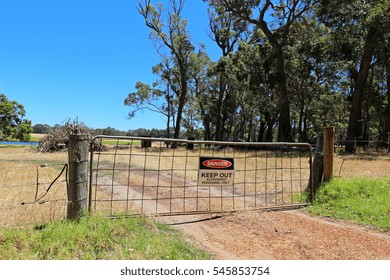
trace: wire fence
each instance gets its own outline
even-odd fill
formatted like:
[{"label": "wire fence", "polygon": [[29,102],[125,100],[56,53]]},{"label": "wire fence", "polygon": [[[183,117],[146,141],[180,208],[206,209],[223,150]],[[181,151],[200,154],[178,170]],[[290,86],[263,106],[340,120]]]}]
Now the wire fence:
[{"label": "wire fence", "polygon": [[373,178],[390,177],[390,155],[354,155],[336,154],[334,160],[334,176],[344,178],[369,177]]},{"label": "wire fence", "polygon": [[[196,141],[149,138],[100,136],[95,138],[93,152],[91,153],[90,211],[105,211],[112,215],[116,213],[163,215],[173,215],[250,210],[266,208],[299,206],[308,204],[306,192],[311,189],[311,146],[307,144],[279,143],[252,143]],[[111,148],[104,149],[104,143],[111,142]],[[178,145],[176,149],[169,148],[173,144]]]},{"label": "wire fence", "polygon": [[64,217],[66,213],[66,192],[68,183],[67,176],[67,164],[56,164],[26,165],[25,163],[9,162],[0,162],[0,226],[15,226],[34,223],[40,223]]},{"label": "wire fence", "polygon": [[[347,178],[362,177],[385,177],[390,176],[390,147],[388,141],[377,141],[355,140],[354,143],[354,154],[345,153],[345,145],[335,145],[334,169],[333,173],[335,177]],[[344,140],[343,144],[345,144]]]},{"label": "wire fence", "polygon": [[389,154],[390,152],[390,137],[388,141],[384,141],[364,140],[358,139],[351,141],[344,140],[338,141],[336,141],[337,145],[336,146],[337,149],[342,151],[347,143],[352,143],[356,154],[367,153],[373,153],[377,155],[382,154]]},{"label": "wire fence", "polygon": [[[93,211],[104,211],[112,215],[117,213],[134,214],[169,215],[237,211],[270,208],[293,207],[307,204],[311,185],[311,147],[307,144],[285,143],[259,143],[211,142],[129,137],[114,137],[100,136],[95,139],[91,152],[89,195],[89,209]],[[68,164],[29,164],[29,160],[0,160],[0,226],[18,225],[44,222],[60,218],[66,217],[68,178]],[[390,154],[387,147],[371,142],[363,146],[357,146],[355,155],[345,154],[343,147],[335,146],[333,173],[335,177],[349,178],[358,177],[383,177],[390,176]],[[233,169],[202,170],[201,162],[210,159],[231,161]],[[171,149],[172,143],[177,143],[178,149]],[[224,180],[212,178],[216,176],[225,176]]]}]

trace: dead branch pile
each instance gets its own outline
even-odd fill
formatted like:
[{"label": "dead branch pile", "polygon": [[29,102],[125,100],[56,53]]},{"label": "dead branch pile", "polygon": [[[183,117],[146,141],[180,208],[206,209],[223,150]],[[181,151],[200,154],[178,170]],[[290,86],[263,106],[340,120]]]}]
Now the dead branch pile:
[{"label": "dead branch pile", "polygon": [[76,121],[72,122],[68,121],[65,125],[54,128],[52,132],[48,133],[45,137],[40,140],[38,144],[38,151],[43,153],[48,152],[55,152],[63,150],[68,147],[69,137],[70,135],[79,134],[87,134],[92,135],[92,130],[87,127],[83,124]]}]

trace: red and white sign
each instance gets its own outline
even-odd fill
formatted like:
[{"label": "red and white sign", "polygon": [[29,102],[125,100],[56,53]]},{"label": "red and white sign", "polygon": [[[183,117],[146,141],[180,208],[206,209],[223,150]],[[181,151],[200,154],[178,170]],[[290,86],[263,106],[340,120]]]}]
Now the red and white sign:
[{"label": "red and white sign", "polygon": [[198,185],[201,186],[232,186],[234,183],[234,162],[233,158],[224,158],[204,157],[200,157],[199,162]]},{"label": "red and white sign", "polygon": [[211,168],[224,169],[229,167],[233,165],[233,164],[231,161],[223,159],[209,159],[202,162],[203,166]]}]

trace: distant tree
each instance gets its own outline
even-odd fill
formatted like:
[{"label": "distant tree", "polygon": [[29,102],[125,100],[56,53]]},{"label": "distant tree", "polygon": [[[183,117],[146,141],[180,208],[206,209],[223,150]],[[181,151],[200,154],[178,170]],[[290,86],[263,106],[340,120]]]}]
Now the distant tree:
[{"label": "distant tree", "polygon": [[140,137],[148,136],[156,138],[163,138],[167,137],[165,129],[157,129],[155,128],[151,129],[140,128],[133,130],[129,130],[126,134],[127,136]]},{"label": "distant tree", "polygon": [[151,134],[150,130],[148,129],[143,128],[139,128],[134,130],[130,130],[127,132],[127,136],[139,137],[150,136]]},{"label": "distant tree", "polygon": [[94,130],[94,134],[99,135],[117,136],[125,136],[126,134],[126,132],[122,131],[120,131],[112,127],[108,127],[104,128],[99,128]]},{"label": "distant tree", "polygon": [[46,134],[52,131],[53,129],[50,125],[46,124],[35,124],[32,128],[33,131],[31,132],[41,134]]},{"label": "distant tree", "polygon": [[11,139],[17,139],[21,141],[28,141],[30,138],[30,134],[32,131],[31,125],[31,121],[24,119],[25,113],[24,106],[15,101],[10,101],[5,94],[0,94],[0,140]]}]

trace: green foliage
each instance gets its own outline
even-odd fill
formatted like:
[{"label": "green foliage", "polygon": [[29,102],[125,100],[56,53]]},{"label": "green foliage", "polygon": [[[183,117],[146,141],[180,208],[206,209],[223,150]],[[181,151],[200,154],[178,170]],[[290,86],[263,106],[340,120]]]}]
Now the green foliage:
[{"label": "green foliage", "polygon": [[156,105],[158,100],[166,93],[156,88],[153,88],[149,85],[142,82],[137,82],[135,87],[137,92],[129,93],[127,98],[125,99],[124,104],[131,107],[131,110],[128,115],[130,119],[134,117],[137,111],[148,110],[155,112],[160,113],[167,116],[170,114],[166,109],[167,107],[165,103],[160,106]]},{"label": "green foliage", "polygon": [[390,12],[390,1],[386,0],[380,0],[376,2],[376,3],[373,7],[368,16],[367,19],[366,23],[369,25],[377,25],[381,26],[381,28],[385,29],[389,28],[390,20],[389,16]]},{"label": "green foliage", "polygon": [[31,132],[41,134],[46,134],[52,131],[52,127],[46,124],[36,124],[32,127],[33,131]]},{"label": "green foliage", "polygon": [[130,218],[122,217],[115,219],[110,219],[97,216],[86,216],[77,221],[55,221],[45,225],[37,226],[35,228],[11,229],[0,228],[0,259],[17,260],[94,260],[102,259],[109,260],[131,259],[162,260],[183,260],[206,259],[210,258],[206,253],[195,248],[188,241],[183,241],[178,232],[163,224],[158,224],[150,219],[134,217]]},{"label": "green foliage", "polygon": [[[169,129],[171,122],[174,123],[174,138],[179,138],[185,107],[190,99],[189,94],[189,86],[193,62],[192,59],[195,48],[192,43],[187,28],[187,20],[182,17],[182,13],[184,4],[184,0],[173,0],[169,2],[169,9],[165,9],[164,5],[160,3],[153,5],[150,0],[138,1],[138,11],[145,21],[146,26],[150,29],[150,36],[156,45],[157,52],[161,55],[161,62],[152,69],[154,74],[159,75],[160,80],[153,84],[153,87],[147,84],[141,82],[137,82],[136,87],[137,91],[129,94],[125,101],[125,105],[130,105],[132,109],[129,114],[130,118],[134,116],[135,112],[146,109],[161,113],[167,117],[167,135],[169,135]],[[158,104],[159,99],[164,99],[165,103],[160,106]]]},{"label": "green foliage", "polygon": [[331,182],[324,185],[320,188],[315,198],[314,205],[307,208],[309,212],[317,215],[328,216],[353,221],[360,224],[371,225],[381,229],[390,230],[390,178],[378,179],[364,178],[346,179],[334,178]]},{"label": "green foliage", "polygon": [[103,135],[120,136],[125,136],[126,134],[126,132],[118,130],[112,127],[105,127],[107,128],[103,128],[95,129],[93,132],[94,135]]},{"label": "green foliage", "polygon": [[197,50],[192,43],[187,28],[187,21],[181,17],[185,1],[175,0],[169,2],[169,10],[157,1],[145,0],[139,2],[139,11],[149,28],[161,60],[151,71],[160,78],[153,86],[140,82],[136,83],[136,92],[130,94],[124,103],[130,106],[130,117],[138,110],[148,109],[164,114],[167,118],[167,130],[172,126],[177,138],[181,126],[190,134],[203,129],[204,140],[222,140],[241,138],[250,141],[272,141],[277,140],[311,142],[318,131],[329,125],[336,127],[336,141],[352,143],[356,140],[387,142],[390,123],[389,66],[388,62],[390,30],[389,21],[390,3],[386,0],[361,0],[291,1],[276,0],[262,1],[225,0],[221,1],[208,0],[210,36],[221,51],[221,56],[214,61],[210,60],[203,45]]},{"label": "green foliage", "polygon": [[32,131],[31,125],[31,121],[24,119],[25,113],[24,106],[15,101],[10,101],[5,94],[0,94],[0,140],[12,139],[16,139],[22,141],[28,141],[31,135],[29,135]]}]

